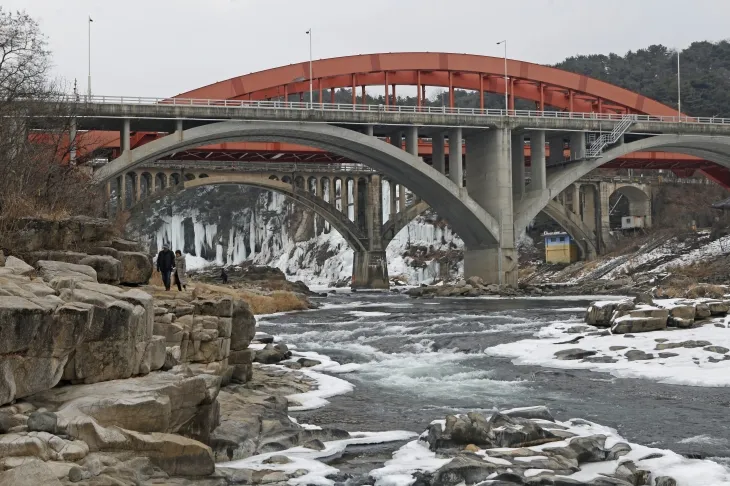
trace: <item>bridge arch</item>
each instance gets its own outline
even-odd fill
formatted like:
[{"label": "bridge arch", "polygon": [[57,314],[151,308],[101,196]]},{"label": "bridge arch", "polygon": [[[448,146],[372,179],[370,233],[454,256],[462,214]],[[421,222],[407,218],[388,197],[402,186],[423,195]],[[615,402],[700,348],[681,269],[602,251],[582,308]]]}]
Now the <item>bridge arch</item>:
[{"label": "bridge arch", "polygon": [[[316,147],[339,154],[371,167],[397,182],[406,182],[413,192],[422,196],[442,217],[446,218],[468,247],[478,249],[498,243],[499,227],[498,222],[462,190],[445,176],[409,153],[373,137],[342,128],[324,124],[253,122],[221,122],[193,128],[161,138],[126,152],[94,173],[94,182],[101,183],[143,165],[152,163],[163,156],[186,149],[210,144],[231,141],[281,141]],[[347,190],[344,184],[339,196],[343,198],[342,189]]]},{"label": "bridge arch", "polygon": [[624,185],[617,185],[609,196],[609,201],[614,200],[616,195],[627,198],[628,204],[629,216],[639,216],[643,218],[645,226],[651,226],[651,196],[641,189],[633,185],[626,184]]},{"label": "bridge arch", "polygon": [[634,152],[654,151],[686,154],[696,156],[708,160],[724,167],[730,168],[730,137],[693,135],[656,135],[651,137],[628,143],[621,144],[606,151],[598,158],[575,163],[550,172],[547,178],[546,190],[527,193],[521,201],[515,201],[515,227],[521,231],[551,200],[570,185],[590,172],[618,158]]},{"label": "bridge arch", "polygon": [[[353,250],[358,251],[367,251],[367,237],[358,230],[355,224],[331,204],[317,197],[304,188],[299,188],[292,184],[272,179],[265,175],[255,174],[229,174],[221,176],[215,176],[199,177],[188,180],[178,186],[173,186],[163,193],[155,193],[155,200],[162,196],[175,194],[183,191],[201,187],[224,185],[244,185],[268,190],[282,194],[311,210],[326,221],[343,236]],[[134,207],[142,207],[138,205]]]},{"label": "bridge arch", "polygon": [[595,233],[583,223],[577,215],[569,210],[564,206],[552,200],[542,209],[542,212],[552,219],[566,231],[577,245],[584,259],[589,260],[597,256],[596,240]]},{"label": "bridge arch", "polygon": [[[453,88],[505,94],[505,75],[508,79],[507,90],[511,106],[516,98],[534,101],[540,110],[548,106],[573,112],[634,113],[673,116],[677,110],[644,96],[593,78],[547,66],[511,59],[507,60],[506,71],[504,58],[466,54],[427,52],[401,52],[397,53],[376,53],[317,60],[312,63],[312,85],[321,102],[325,101],[323,92],[337,88],[348,88],[352,90],[352,103],[356,103],[358,87],[364,93],[367,86],[385,87],[387,93],[390,86],[416,86],[420,102],[424,85],[450,89],[450,105],[453,106]],[[308,94],[310,83],[309,61],[239,76],[179,94],[178,98],[260,100],[274,99],[287,99],[291,94]]]}]

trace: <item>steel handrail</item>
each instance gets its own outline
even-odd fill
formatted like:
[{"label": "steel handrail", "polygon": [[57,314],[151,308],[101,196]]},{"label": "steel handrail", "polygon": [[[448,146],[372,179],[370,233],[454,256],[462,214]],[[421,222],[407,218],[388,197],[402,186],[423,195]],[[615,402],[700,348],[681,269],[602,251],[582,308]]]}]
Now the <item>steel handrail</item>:
[{"label": "steel handrail", "polygon": [[651,115],[549,111],[460,108],[429,106],[383,105],[270,101],[228,100],[181,98],[135,97],[123,96],[86,95],[82,96],[69,96],[65,101],[82,103],[99,104],[198,106],[218,108],[239,108],[307,111],[308,110],[349,112],[419,113],[449,115],[496,116],[553,118],[562,119],[599,120],[620,122],[628,119],[634,122],[686,123],[718,125],[730,125],[730,118],[677,116],[657,116]]}]

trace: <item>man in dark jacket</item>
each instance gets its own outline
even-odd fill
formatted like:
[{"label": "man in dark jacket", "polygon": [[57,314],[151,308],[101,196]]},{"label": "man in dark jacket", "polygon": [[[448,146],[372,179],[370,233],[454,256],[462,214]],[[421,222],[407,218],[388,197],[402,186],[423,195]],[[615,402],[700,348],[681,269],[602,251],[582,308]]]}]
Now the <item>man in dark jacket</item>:
[{"label": "man in dark jacket", "polygon": [[175,254],[169,249],[169,245],[163,243],[163,249],[159,253],[157,257],[157,269],[161,274],[164,285],[166,290],[169,291],[171,284],[171,274],[175,265]]}]

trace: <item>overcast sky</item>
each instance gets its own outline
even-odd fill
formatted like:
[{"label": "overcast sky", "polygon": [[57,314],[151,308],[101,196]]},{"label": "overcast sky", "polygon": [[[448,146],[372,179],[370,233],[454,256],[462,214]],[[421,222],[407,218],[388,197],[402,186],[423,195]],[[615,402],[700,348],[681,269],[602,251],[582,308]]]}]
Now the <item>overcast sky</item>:
[{"label": "overcast sky", "polygon": [[277,66],[309,60],[307,28],[313,28],[314,59],[365,53],[408,51],[439,51],[503,56],[503,50],[495,42],[508,39],[508,57],[538,63],[554,63],[574,54],[625,52],[658,43],[683,48],[698,40],[717,41],[729,37],[730,0],[614,0],[607,2],[587,0],[338,0],[135,0],[3,0],[4,9],[24,9],[38,20],[49,40],[56,75],[72,82],[77,77],[82,93],[87,87],[87,17],[92,16],[92,85],[94,94],[149,96],[169,96],[230,77]]}]

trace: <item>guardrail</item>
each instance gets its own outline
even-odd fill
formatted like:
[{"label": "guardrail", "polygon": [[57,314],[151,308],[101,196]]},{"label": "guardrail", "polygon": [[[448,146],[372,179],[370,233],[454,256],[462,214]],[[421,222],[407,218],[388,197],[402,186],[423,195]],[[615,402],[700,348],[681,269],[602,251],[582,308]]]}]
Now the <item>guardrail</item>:
[{"label": "guardrail", "polygon": [[675,116],[661,116],[630,114],[594,113],[549,111],[460,108],[429,106],[384,105],[294,102],[276,101],[265,101],[171,98],[89,95],[70,96],[65,101],[90,104],[162,105],[206,107],[308,111],[313,110],[319,111],[354,112],[419,113],[429,114],[484,116],[531,117],[561,119],[603,120],[617,122],[629,120],[636,122],[686,123],[720,125],[730,125],[730,118]]},{"label": "guardrail", "polygon": [[301,172],[312,173],[376,173],[374,169],[362,164],[334,163],[330,164],[312,163],[255,162],[216,163],[194,162],[180,162],[160,160],[152,166],[135,169],[141,171],[147,169],[152,171],[163,169],[217,171],[224,171],[228,170],[244,172],[293,173]]}]

